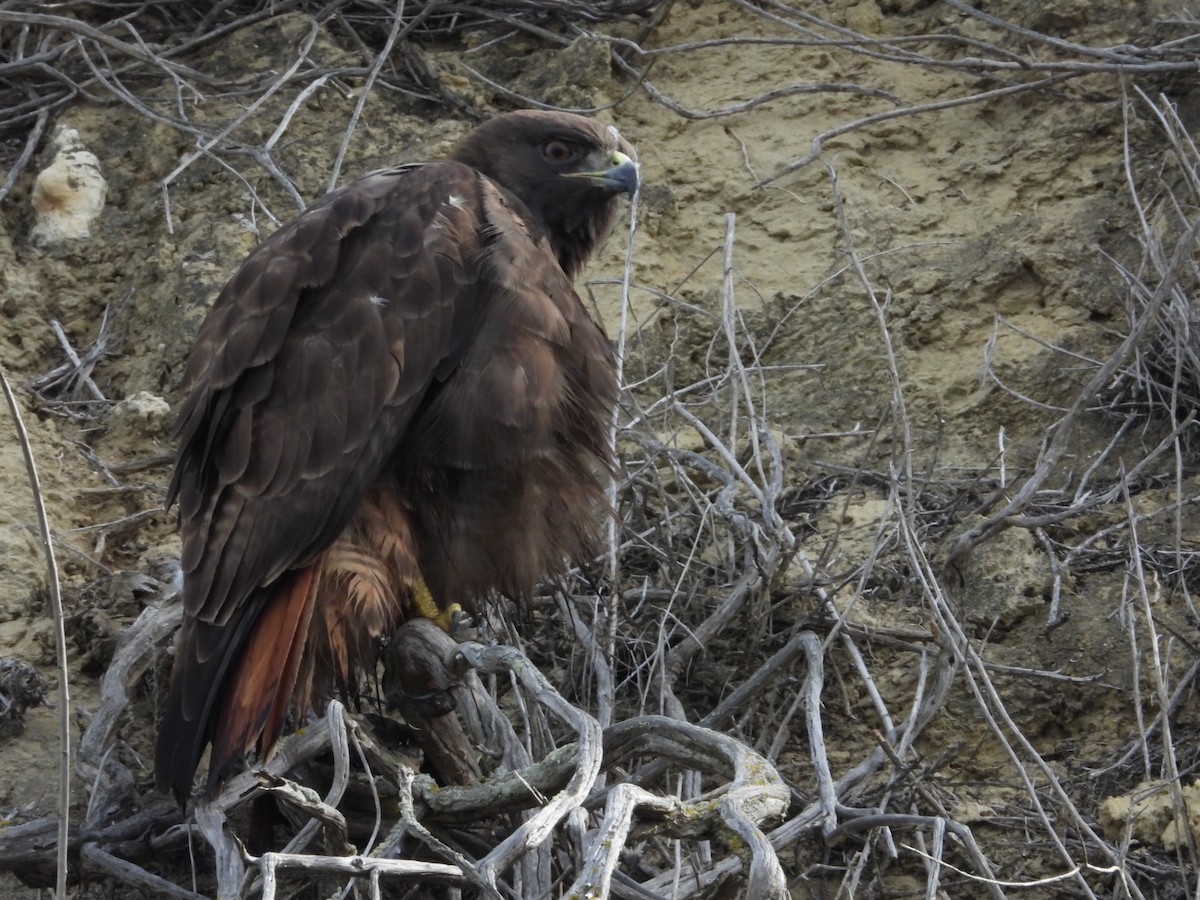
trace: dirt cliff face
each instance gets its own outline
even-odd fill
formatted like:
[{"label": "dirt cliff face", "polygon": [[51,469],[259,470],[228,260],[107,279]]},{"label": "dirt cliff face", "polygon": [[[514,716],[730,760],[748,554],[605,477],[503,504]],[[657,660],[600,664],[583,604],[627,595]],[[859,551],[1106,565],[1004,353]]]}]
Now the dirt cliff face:
[{"label": "dirt cliff face", "polygon": [[[1167,66],[1121,77],[1110,66],[1120,48],[1184,35],[1169,3],[988,3],[1007,29],[939,3],[836,0],[821,13],[847,30],[844,46],[813,38],[799,16],[724,3],[677,3],[641,45],[661,52],[640,86],[612,65],[605,41],[579,39],[565,46],[483,30],[425,47],[424,57],[450,94],[484,111],[522,105],[514,96],[599,113],[637,145],[644,178],[631,250],[620,227],[581,285],[614,339],[624,321],[625,418],[675,451],[715,455],[718,441],[751,473],[776,443],[782,470],[773,507],[790,536],[757,599],[723,628],[678,693],[697,718],[760,663],[747,642],[767,653],[804,625],[829,637],[823,721],[835,780],[870,754],[885,705],[899,721],[939,677],[949,684],[936,707],[903,741],[904,774],[883,768],[856,799],[968,824],[1002,880],[1023,881],[1059,875],[1105,840],[1119,847],[1134,790],[1154,796],[1170,755],[1180,771],[1196,763],[1197,707],[1185,690],[1171,704],[1171,744],[1163,740],[1159,703],[1191,683],[1196,635],[1192,611],[1199,488],[1191,432],[1195,385],[1155,393],[1146,372],[1169,384],[1196,354],[1190,261],[1180,278],[1174,330],[1158,324],[1088,396],[1086,390],[1153,300],[1195,195],[1188,157],[1171,149],[1197,125],[1188,85]],[[31,246],[33,170],[0,206],[0,362],[19,391],[66,586],[73,703],[81,720],[99,701],[97,685],[117,638],[146,600],[137,572],[167,577],[178,546],[164,501],[171,423],[184,357],[208,305],[254,243],[325,190],[362,83],[333,79],[293,107],[297,89],[269,98],[231,136],[246,148],[271,142],[270,161],[295,182],[294,197],[247,154],[197,155],[195,138],[120,103],[73,102],[53,113],[98,160],[109,190],[88,237],[44,249]],[[22,453],[6,423],[0,457],[0,654],[52,673],[54,652],[41,556]],[[469,119],[395,89],[385,76],[366,99],[340,169],[342,180],[383,165],[441,156],[470,126]],[[303,43],[314,65],[336,67],[359,58],[334,30],[288,14],[232,32],[189,61],[219,82],[285,70]],[[54,810],[56,713],[32,707],[20,735],[0,737],[0,810],[32,817]],[[802,797],[816,794],[807,741],[785,680],[728,728],[771,755]],[[624,560],[648,600],[629,609],[629,622],[670,621],[673,568]],[[81,354],[98,336],[107,310],[104,351],[79,389],[35,381],[67,360],[53,323]],[[837,889],[814,833],[786,863],[798,897]],[[1083,74],[1016,91],[1028,71],[955,62],[981,57],[1077,62]],[[716,599],[734,561],[702,524],[693,533],[706,590]],[[182,101],[197,124],[232,122],[246,100],[217,89]],[[922,884],[922,864],[911,854],[892,870],[879,866],[868,895],[885,897]],[[1181,841],[1170,815],[1131,826],[1149,861]],[[152,676],[126,739],[146,757],[159,684]],[[717,497],[719,484],[689,481],[651,460],[657,490]],[[1039,801],[1073,845],[1059,852],[1032,810]],[[991,522],[1036,477],[1032,499]],[[639,24],[608,24],[606,34],[638,39]],[[167,81],[137,86],[158,101],[175,89]],[[620,279],[630,252],[632,289],[624,312]],[[959,659],[944,646],[949,628],[970,651]],[[636,462],[647,444],[624,438],[623,455]],[[867,660],[849,653],[838,634],[850,636]],[[1084,876],[1100,892],[1110,876]],[[865,46],[851,32],[890,43]],[[816,149],[807,165],[778,174]]]}]

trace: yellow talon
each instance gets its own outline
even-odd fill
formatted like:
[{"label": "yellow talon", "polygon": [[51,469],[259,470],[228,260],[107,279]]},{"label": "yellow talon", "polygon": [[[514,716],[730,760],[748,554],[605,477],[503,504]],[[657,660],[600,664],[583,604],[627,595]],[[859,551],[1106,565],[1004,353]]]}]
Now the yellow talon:
[{"label": "yellow talon", "polygon": [[433,619],[438,626],[453,636],[455,628],[459,620],[464,614],[463,609],[459,603],[452,603],[443,610]]},{"label": "yellow talon", "polygon": [[432,596],[424,580],[420,579],[413,591],[411,599],[412,604],[417,613],[423,617],[431,620],[445,631],[451,632],[456,621],[463,612],[461,605],[453,602],[444,609],[440,608]]}]

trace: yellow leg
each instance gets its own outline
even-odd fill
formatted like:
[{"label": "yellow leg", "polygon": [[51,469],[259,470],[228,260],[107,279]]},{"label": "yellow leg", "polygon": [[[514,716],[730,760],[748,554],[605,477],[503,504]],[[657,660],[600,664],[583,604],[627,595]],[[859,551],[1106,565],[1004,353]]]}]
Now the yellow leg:
[{"label": "yellow leg", "polygon": [[418,582],[413,591],[411,599],[412,604],[417,613],[423,617],[431,620],[445,631],[451,632],[457,620],[463,612],[461,605],[453,602],[444,609],[440,608],[422,578]]}]

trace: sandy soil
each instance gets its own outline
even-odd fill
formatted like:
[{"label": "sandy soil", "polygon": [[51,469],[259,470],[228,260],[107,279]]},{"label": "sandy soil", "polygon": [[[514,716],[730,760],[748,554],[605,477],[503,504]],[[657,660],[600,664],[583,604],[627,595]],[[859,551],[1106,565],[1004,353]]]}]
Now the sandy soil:
[{"label": "sandy soil", "polygon": [[[628,375],[645,398],[660,389],[662,360],[672,357],[675,384],[698,382],[724,363],[710,317],[720,313],[726,214],[733,213],[736,310],[764,368],[760,414],[784,443],[800,553],[824,561],[832,602],[864,626],[893,634],[930,627],[910,570],[891,562],[844,584],[836,576],[859,571],[895,510],[887,481],[845,475],[845,466],[880,474],[907,464],[947,499],[938,514],[967,528],[987,492],[971,481],[1027,475],[1052,424],[1128,328],[1118,263],[1135,269],[1139,259],[1123,154],[1123,100],[1119,80],[1101,74],[1048,91],[899,118],[828,140],[815,162],[762,188],[755,183],[806,153],[813,136],[890,105],[862,92],[797,93],[728,117],[686,120],[611,73],[603,46],[582,42],[560,52],[529,43],[529,52],[436,50],[430,54],[449,84],[485,108],[505,105],[461,67],[471,64],[516,90],[565,107],[618,106],[605,112],[638,145],[645,181],[634,250],[633,280],[675,298],[633,291]],[[95,382],[111,401],[146,393],[174,405],[184,355],[207,304],[271,222],[229,174],[202,160],[172,182],[169,225],[159,184],[192,148],[184,136],[120,106],[76,104],[59,115],[98,158],[108,185],[107,203],[89,238],[49,252],[29,245],[31,177],[0,210],[0,364],[22,385],[62,361],[51,319],[81,348],[94,339],[106,306],[114,322],[109,352],[95,367]],[[961,575],[962,620],[991,663],[1071,676],[1074,682],[997,673],[1005,708],[1063,781],[1090,822],[1121,832],[1125,795],[1160,774],[1157,760],[1112,768],[1155,710],[1146,638],[1129,625],[1129,566],[1117,563],[1069,572],[1062,582],[1065,622],[1046,628],[1054,577],[1043,533],[1013,528],[980,545]],[[73,703],[80,721],[97,702],[97,684],[117,634],[137,613],[144,598],[116,573],[161,572],[177,551],[172,514],[158,512],[169,470],[161,465],[109,479],[96,459],[112,467],[170,452],[170,417],[160,403],[119,404],[94,421],[20,393],[68,592]],[[818,47],[756,45],[702,49],[660,57],[649,77],[655,88],[692,109],[719,107],[798,81],[850,82],[887,90],[916,105],[960,94],[979,79],[963,71],[893,63]],[[1049,851],[1026,852],[1019,823],[1030,800],[965,682],[923,735],[917,748],[948,814],[990,835],[988,851],[1004,879],[1057,875],[1064,867]],[[23,460],[5,416],[0,471],[0,652],[52,673],[54,656],[42,560]],[[1154,513],[1200,494],[1196,475],[1166,455],[1129,503],[1148,515],[1141,540],[1166,552],[1185,536],[1176,578],[1151,578],[1168,672],[1185,671],[1196,634],[1182,598],[1197,524],[1192,502],[1179,515]],[[343,174],[442,153],[469,125],[380,90],[368,101]],[[1005,0],[988,11],[1069,40],[1103,46],[1144,39],[1170,3],[1067,3],[1044,15],[1040,3]],[[24,734],[0,738],[0,809],[31,818],[53,811],[57,725],[51,709],[31,709]],[[352,100],[330,90],[300,107],[277,154],[307,198],[322,193]],[[951,28],[983,35],[983,27],[938,4],[835,0],[821,13],[869,35],[896,36]],[[871,702],[840,658],[826,684],[825,717],[834,776],[872,741]],[[654,47],[736,35],[781,35],[781,29],[731,3],[679,3],[649,43]],[[231,36],[205,58],[209,72],[280,69],[305,22],[287,16]],[[1052,482],[1066,490],[1111,439],[1117,423],[1097,413],[1082,422]],[[587,271],[601,316],[615,333],[625,246],[619,233]],[[914,655],[882,640],[875,648],[875,681],[896,710],[911,696]],[[777,625],[809,615],[813,593],[800,566],[792,566],[775,586]],[[1137,174],[1148,192],[1163,156],[1144,112],[1131,126]],[[796,725],[779,758],[782,773],[803,790],[813,789],[803,731]],[[820,841],[790,861],[797,896],[821,896]],[[1050,534],[1071,545],[1126,516],[1123,500]],[[861,896],[891,896],[919,887],[921,868],[913,858]],[[1195,762],[1196,706],[1189,699],[1175,715],[1181,768]],[[1148,428],[1130,436],[1105,471],[1138,461],[1166,432]],[[887,330],[849,263],[842,217],[886,313]],[[295,208],[258,170],[253,185],[281,218]],[[221,122],[237,100],[213,97],[196,107],[196,117]],[[898,457],[897,389],[911,430],[911,459]],[[313,57],[332,64],[349,51],[322,32]],[[282,107],[268,105],[242,137],[270,133]],[[1135,835],[1150,854],[1163,853],[1165,823]],[[145,754],[149,723],[130,722],[127,740]],[[824,502],[805,506],[803,490],[820,486]],[[940,559],[946,548],[934,537],[927,552]],[[976,896],[982,889],[961,885],[953,896]]]}]

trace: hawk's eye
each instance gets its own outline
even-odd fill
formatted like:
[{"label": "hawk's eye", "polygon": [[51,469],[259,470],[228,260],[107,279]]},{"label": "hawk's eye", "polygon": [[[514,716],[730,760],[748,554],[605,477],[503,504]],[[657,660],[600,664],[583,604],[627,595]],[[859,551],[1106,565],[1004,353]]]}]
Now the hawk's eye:
[{"label": "hawk's eye", "polygon": [[546,160],[555,163],[563,163],[568,161],[573,157],[574,152],[570,145],[563,141],[559,140],[550,140],[543,148],[543,154]]}]

